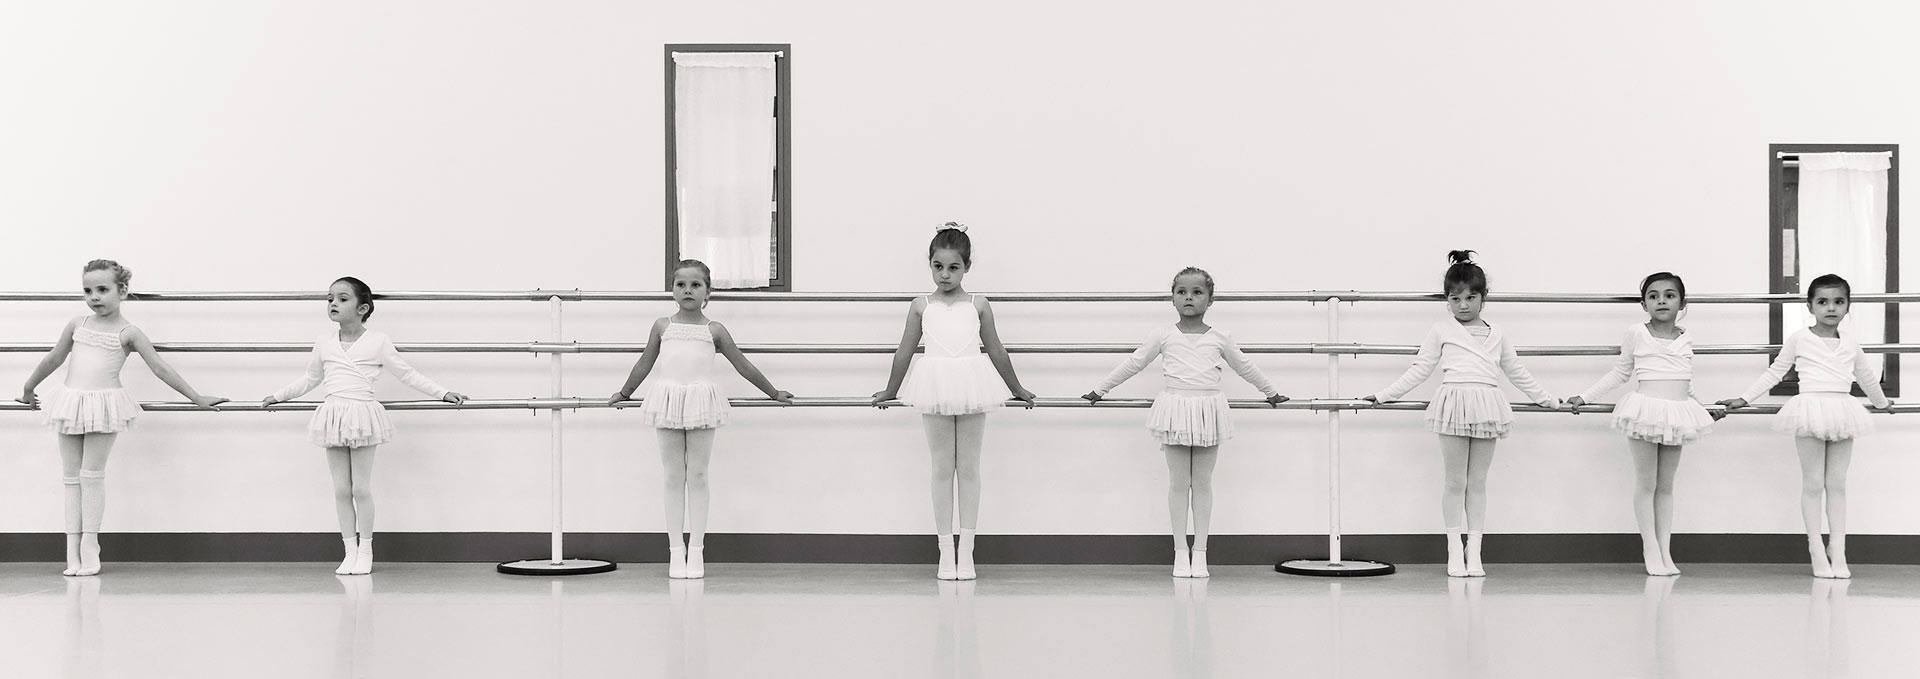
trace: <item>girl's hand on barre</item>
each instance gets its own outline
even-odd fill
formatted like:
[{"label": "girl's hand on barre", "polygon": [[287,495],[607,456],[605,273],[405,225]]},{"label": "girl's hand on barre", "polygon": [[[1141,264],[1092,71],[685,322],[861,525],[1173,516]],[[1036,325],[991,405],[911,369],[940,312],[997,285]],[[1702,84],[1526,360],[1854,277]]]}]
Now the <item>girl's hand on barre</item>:
[{"label": "girl's hand on barre", "polygon": [[1875,410],[1886,413],[1891,414],[1893,413],[1895,404],[1890,400],[1883,406],[1870,406]]},{"label": "girl's hand on barre", "polygon": [[775,394],[769,395],[771,399],[784,405],[791,405],[794,397],[792,393],[782,390],[776,390]]},{"label": "girl's hand on barre", "polygon": [[1566,407],[1574,414],[1578,414],[1581,406],[1586,405],[1586,401],[1580,396],[1573,396],[1563,402]]},{"label": "girl's hand on barre", "polygon": [[1372,405],[1378,405],[1383,402],[1379,397],[1372,395],[1366,395],[1354,400],[1365,401]]},{"label": "girl's hand on barre", "polygon": [[468,400],[468,397],[462,394],[455,392],[449,392],[441,399],[444,401],[456,404],[461,404]]},{"label": "girl's hand on barre", "polygon": [[223,397],[206,396],[202,395],[190,400],[196,405],[203,408],[218,410],[217,405],[231,400]]},{"label": "girl's hand on barre", "polygon": [[270,406],[281,401],[279,401],[274,396],[270,395],[261,398],[260,400],[262,407]]},{"label": "girl's hand on barre", "polygon": [[1013,395],[1013,399],[1025,402],[1025,408],[1031,409],[1035,406],[1037,397],[1030,391],[1023,388],[1017,393]]},{"label": "girl's hand on barre", "polygon": [[1745,407],[1749,404],[1747,400],[1740,398],[1721,400],[1716,403],[1722,406],[1728,410],[1731,410]]},{"label": "girl's hand on barre", "polygon": [[607,404],[613,407],[620,408],[620,403],[626,401],[631,400],[631,393],[627,392],[617,392],[608,399]]},{"label": "girl's hand on barre", "polygon": [[39,400],[34,392],[29,390],[24,392],[22,396],[16,400],[16,401],[27,405],[36,410],[39,408]]},{"label": "girl's hand on barre", "polygon": [[1093,391],[1086,393],[1080,397],[1092,403],[1097,403],[1103,399],[1102,395]]},{"label": "girl's hand on barre", "polygon": [[874,393],[871,403],[875,408],[884,409],[891,407],[885,402],[891,401],[897,398],[897,394],[894,392],[884,390]]},{"label": "girl's hand on barre", "polygon": [[1284,395],[1277,394],[1265,398],[1266,402],[1271,406],[1276,407],[1280,404],[1290,400],[1290,398]]}]

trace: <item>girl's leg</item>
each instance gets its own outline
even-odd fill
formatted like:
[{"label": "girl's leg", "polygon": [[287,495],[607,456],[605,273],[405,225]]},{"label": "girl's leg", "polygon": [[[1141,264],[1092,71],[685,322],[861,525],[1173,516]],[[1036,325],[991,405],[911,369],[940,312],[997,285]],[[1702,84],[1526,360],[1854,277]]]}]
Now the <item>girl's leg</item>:
[{"label": "girl's leg", "polygon": [[1194,544],[1191,554],[1192,562],[1191,567],[1193,577],[1202,578],[1210,576],[1206,563],[1206,554],[1210,529],[1210,520],[1213,503],[1212,477],[1218,458],[1219,446],[1193,446],[1191,458],[1192,497],[1191,501],[1194,527]]},{"label": "girl's leg", "polygon": [[1467,573],[1461,541],[1462,534],[1466,525],[1466,482],[1471,438],[1441,434],[1439,438],[1444,467],[1443,490],[1441,497],[1442,513],[1447,535],[1447,572],[1450,577],[1466,577]]},{"label": "girl's leg", "polygon": [[1169,470],[1169,485],[1167,499],[1174,549],[1173,577],[1191,577],[1189,549],[1187,539],[1189,492],[1192,486],[1192,463],[1193,447],[1163,443],[1162,447]]},{"label": "girl's leg", "polygon": [[337,521],[344,545],[345,557],[335,572],[340,575],[354,574],[358,548],[353,495],[353,480],[350,447],[327,447],[326,456],[332,482]]},{"label": "girl's leg", "polygon": [[1826,443],[1824,487],[1829,539],[1828,554],[1835,578],[1850,578],[1850,571],[1845,558],[1845,551],[1847,528],[1847,497],[1846,482],[1853,446],[1853,439]]},{"label": "girl's leg", "polygon": [[1682,447],[1677,445],[1661,445],[1658,450],[1658,463],[1653,500],[1655,531],[1663,561],[1662,563],[1667,575],[1676,575],[1680,573],[1674,562],[1671,547],[1674,502],[1673,495],[1674,485],[1681,456]]},{"label": "girl's leg", "polygon": [[1481,541],[1486,512],[1486,483],[1497,439],[1470,439],[1470,453],[1467,473],[1466,496],[1467,543],[1465,550],[1466,567],[1469,575],[1477,577],[1485,574],[1481,561]]},{"label": "girl's leg", "polygon": [[61,574],[69,576],[75,575],[81,566],[80,549],[82,530],[82,494],[80,473],[84,450],[84,436],[57,434],[61,458],[63,489],[63,523],[66,540],[66,557],[67,565]]},{"label": "girl's leg", "polygon": [[686,483],[689,541],[687,553],[687,578],[704,578],[703,553],[710,497],[708,479],[709,466],[716,430],[708,428],[686,431]]},{"label": "girl's leg", "polygon": [[348,453],[351,477],[351,495],[354,508],[355,524],[358,540],[353,574],[369,574],[372,569],[375,507],[372,494],[373,470],[376,458],[377,445],[351,448]]},{"label": "girl's leg", "polygon": [[975,579],[973,556],[975,533],[978,519],[981,490],[980,475],[986,416],[983,412],[955,417],[955,476],[958,496],[960,537],[957,551],[956,577],[961,580]]},{"label": "girl's leg", "polygon": [[90,433],[84,435],[81,465],[79,472],[81,499],[81,520],[80,567],[75,574],[82,576],[98,574],[100,567],[100,550],[98,538],[105,508],[105,470],[117,433]]},{"label": "girl's leg", "polygon": [[957,567],[953,541],[954,485],[956,461],[956,417],[923,414],[923,423],[930,453],[933,512],[939,544],[939,562],[937,577],[945,581],[957,578]]},{"label": "girl's leg", "polygon": [[663,470],[663,489],[665,529],[669,544],[669,557],[668,574],[670,578],[686,578],[686,559],[682,533],[686,515],[688,466],[687,462],[688,430],[658,428],[657,433]]},{"label": "girl's leg", "polygon": [[1655,499],[1660,463],[1659,444],[1655,442],[1629,438],[1628,446],[1634,469],[1633,512],[1642,542],[1644,569],[1649,576],[1667,575],[1661,550],[1656,516]]},{"label": "girl's leg", "polygon": [[1816,577],[1831,578],[1834,573],[1821,540],[1822,526],[1822,510],[1827,472],[1827,442],[1811,437],[1796,437],[1795,442],[1803,474],[1801,500],[1802,515],[1808,538],[1808,546],[1812,568]]}]

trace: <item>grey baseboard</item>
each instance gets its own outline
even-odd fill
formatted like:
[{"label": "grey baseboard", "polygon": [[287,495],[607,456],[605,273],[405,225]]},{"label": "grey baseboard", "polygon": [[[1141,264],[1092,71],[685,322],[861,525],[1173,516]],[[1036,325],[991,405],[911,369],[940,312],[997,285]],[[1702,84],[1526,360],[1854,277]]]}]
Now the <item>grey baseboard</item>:
[{"label": "grey baseboard", "polygon": [[[106,533],[101,536],[103,550],[115,561],[188,562],[301,562],[337,560],[340,552],[337,533]],[[709,562],[758,563],[930,563],[936,559],[935,541],[925,535],[810,534],[708,534],[705,555]],[[1001,564],[1159,564],[1170,559],[1171,539],[1164,535],[981,535],[976,546],[977,562]],[[379,556],[382,561],[447,562],[497,562],[540,557],[550,552],[547,533],[400,533],[378,534]],[[1485,560],[1494,563],[1636,563],[1641,558],[1637,534],[1492,534],[1485,541]],[[1673,548],[1678,561],[1697,563],[1799,563],[1805,559],[1804,536],[1797,534],[1689,534],[1673,536]],[[1221,535],[1210,538],[1209,562],[1221,565],[1271,564],[1283,559],[1326,557],[1326,537],[1311,535]],[[1407,564],[1442,563],[1445,558],[1444,540],[1435,534],[1347,535],[1343,541],[1344,557]],[[664,562],[666,538],[659,533],[574,533],[566,536],[567,555],[633,563]],[[1850,563],[1920,565],[1920,536],[1902,535],[1850,535],[1848,554]],[[0,561],[62,561],[64,544],[61,534],[0,533]]]}]

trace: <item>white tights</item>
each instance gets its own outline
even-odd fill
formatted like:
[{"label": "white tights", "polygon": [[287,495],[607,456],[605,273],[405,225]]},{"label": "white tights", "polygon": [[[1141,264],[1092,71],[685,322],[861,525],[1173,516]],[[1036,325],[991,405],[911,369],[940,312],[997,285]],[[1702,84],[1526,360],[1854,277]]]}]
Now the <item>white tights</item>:
[{"label": "white tights", "polygon": [[337,519],[342,537],[348,539],[359,538],[372,539],[375,509],[372,493],[372,482],[377,446],[327,448],[327,458],[332,477]]},{"label": "white tights", "polygon": [[657,429],[664,475],[665,491],[664,495],[667,531],[671,549],[682,547],[683,526],[690,538],[690,543],[683,543],[694,549],[703,549],[708,517],[710,496],[708,478],[709,465],[716,429],[682,429]]},{"label": "white tights", "polygon": [[980,499],[980,467],[985,428],[985,413],[955,416],[922,415],[931,457],[931,491],[937,534],[951,536],[954,532],[954,504],[958,503],[960,529],[971,532],[977,527]]}]

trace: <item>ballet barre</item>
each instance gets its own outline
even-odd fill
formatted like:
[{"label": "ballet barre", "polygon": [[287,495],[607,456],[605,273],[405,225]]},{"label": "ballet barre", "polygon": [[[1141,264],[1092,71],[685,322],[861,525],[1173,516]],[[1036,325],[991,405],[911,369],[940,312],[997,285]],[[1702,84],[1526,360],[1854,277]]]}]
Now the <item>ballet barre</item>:
[{"label": "ballet barre", "polygon": [[[374,294],[375,301],[619,301],[672,301],[671,292],[553,290],[537,289],[524,291],[395,291]],[[1214,301],[1341,303],[1376,302],[1427,302],[1444,300],[1444,294],[1429,292],[1308,291],[1225,291],[1214,294]],[[911,302],[925,293],[793,292],[736,292],[718,291],[711,294],[712,301],[819,302]],[[193,302],[239,301],[325,301],[325,292],[244,292],[240,291],[184,292],[130,292],[128,301]],[[1168,292],[1107,293],[1099,292],[987,292],[980,295],[996,302],[1168,302]],[[1639,303],[1637,296],[1605,293],[1544,293],[1498,292],[1487,295],[1488,301],[1531,303]],[[1688,304],[1801,304],[1806,298],[1797,293],[1697,293],[1688,295]],[[81,302],[82,294],[69,292],[0,292],[0,302],[60,301]],[[1854,304],[1920,302],[1920,293],[1861,293],[1849,298]]]},{"label": "ballet barre", "polygon": [[[645,343],[521,342],[395,343],[397,351],[412,353],[556,353],[637,354],[645,351]],[[1417,355],[1418,345],[1339,343],[1248,343],[1238,345],[1247,354],[1355,355]],[[179,353],[304,353],[312,351],[311,342],[240,343],[236,342],[154,342],[156,351]],[[894,354],[898,344],[808,343],[752,343],[737,345],[744,353],[766,354]],[[1003,346],[1012,354],[1130,354],[1139,347],[1133,343],[1008,343]],[[1618,356],[1618,345],[1546,345],[1515,347],[1520,356]],[[1695,346],[1695,355],[1749,355],[1778,353],[1780,344],[1719,344]],[[1861,344],[1866,353],[1895,354],[1920,353],[1920,343]],[[53,343],[0,343],[0,353],[44,353],[53,349]]]},{"label": "ballet barre", "polygon": [[[384,408],[394,411],[529,410],[625,409],[642,407],[645,399],[633,399],[611,404],[604,398],[554,398],[496,399],[469,399],[459,404],[435,400],[407,400],[381,401]],[[1229,408],[1251,410],[1284,410],[1319,412],[1342,411],[1424,411],[1428,401],[1393,401],[1375,404],[1361,399],[1325,398],[1321,399],[1294,399],[1275,405],[1259,399],[1229,399]],[[187,401],[141,401],[141,410],[149,412],[292,412],[316,410],[321,401],[288,401],[265,405],[257,401],[230,401],[206,408]],[[788,404],[765,398],[728,398],[730,406],[749,408],[802,408],[847,407],[912,410],[910,406],[893,399],[875,407],[869,397],[796,397]],[[1037,397],[1033,408],[1143,409],[1152,407],[1153,399],[1105,399],[1095,402],[1069,397]],[[1520,402],[1510,404],[1515,413],[1610,414],[1614,404],[1589,402],[1576,409],[1549,408],[1532,403]],[[1703,406],[1709,412],[1730,415],[1773,414],[1779,411],[1779,404],[1761,404],[1732,409],[1708,403]],[[1895,403],[1891,411],[1873,410],[1877,414],[1920,414],[1920,403]],[[0,411],[32,411],[31,406],[15,401],[0,403]],[[1003,406],[1008,410],[1026,409],[1026,402],[1009,399]]]}]

